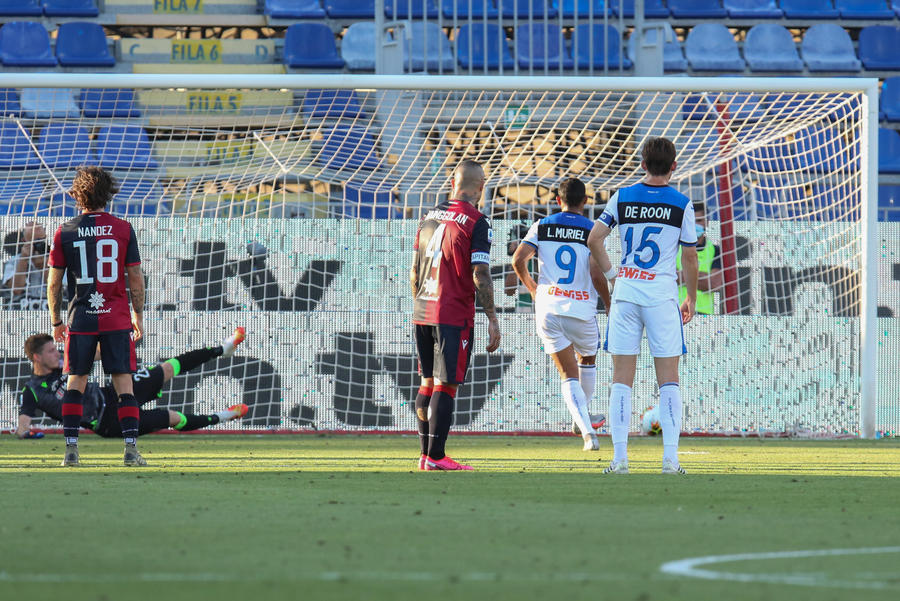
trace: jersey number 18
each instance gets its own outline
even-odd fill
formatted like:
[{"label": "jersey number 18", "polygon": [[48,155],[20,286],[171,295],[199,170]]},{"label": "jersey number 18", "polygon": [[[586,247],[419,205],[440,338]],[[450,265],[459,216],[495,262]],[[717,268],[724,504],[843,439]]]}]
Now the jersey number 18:
[{"label": "jersey number 18", "polygon": [[[115,283],[118,278],[117,268],[118,264],[118,244],[115,240],[107,239],[97,240],[96,247],[97,258],[96,269],[96,277],[98,282],[105,283]],[[93,278],[89,276],[86,242],[81,239],[72,244],[79,251],[80,263],[80,274],[75,282],[80,285],[93,283]]]}]

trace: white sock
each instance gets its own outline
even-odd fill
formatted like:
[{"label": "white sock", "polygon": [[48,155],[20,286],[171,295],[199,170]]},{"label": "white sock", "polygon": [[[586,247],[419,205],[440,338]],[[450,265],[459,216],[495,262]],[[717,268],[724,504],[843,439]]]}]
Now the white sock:
[{"label": "white sock", "polygon": [[583,435],[588,435],[594,432],[588,412],[586,402],[583,391],[578,380],[574,378],[563,380],[561,387],[564,400],[570,414]]},{"label": "white sock", "polygon": [[588,410],[593,399],[596,386],[596,375],[597,371],[595,365],[584,365],[578,364],[579,376],[579,380],[585,397]]},{"label": "white sock", "polygon": [[228,421],[235,417],[235,412],[229,410],[220,411],[214,414],[218,416],[220,424],[221,423]]},{"label": "white sock", "polygon": [[662,385],[659,390],[660,396],[660,408],[659,413],[662,430],[664,454],[662,459],[678,464],[678,446],[682,422],[682,405],[679,385],[675,382],[669,382]]},{"label": "white sock", "polygon": [[613,383],[611,387],[609,406],[609,418],[611,436],[614,447],[614,462],[627,461],[627,442],[631,418],[631,407],[632,387],[619,383]]}]

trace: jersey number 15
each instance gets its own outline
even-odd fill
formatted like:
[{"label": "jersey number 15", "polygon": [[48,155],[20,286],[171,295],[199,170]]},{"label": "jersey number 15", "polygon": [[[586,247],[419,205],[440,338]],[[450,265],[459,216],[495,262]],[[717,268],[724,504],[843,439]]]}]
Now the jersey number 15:
[{"label": "jersey number 15", "polygon": [[[659,246],[651,237],[662,232],[663,228],[658,226],[650,226],[644,228],[641,234],[640,242],[634,250],[635,255],[633,261],[636,266],[643,269],[649,269],[655,266],[659,260],[661,252]],[[634,227],[628,227],[624,236],[624,240],[626,245],[623,259],[623,263],[627,262],[627,258],[632,252]],[[646,249],[650,249],[651,255],[649,259],[645,261],[642,258],[643,253]]]}]

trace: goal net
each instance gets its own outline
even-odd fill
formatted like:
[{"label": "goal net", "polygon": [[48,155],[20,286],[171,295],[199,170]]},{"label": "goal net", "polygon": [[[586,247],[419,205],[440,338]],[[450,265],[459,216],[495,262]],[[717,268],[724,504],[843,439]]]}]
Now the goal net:
[{"label": "goal net", "polygon": [[[418,383],[407,276],[418,219],[423,210],[448,197],[451,169],[464,157],[483,163],[488,180],[482,209],[493,221],[492,269],[504,340],[498,353],[485,353],[486,322],[476,319],[476,348],[456,405],[456,429],[486,432],[564,432],[569,426],[555,371],[536,336],[528,299],[505,280],[510,272],[508,251],[529,223],[556,210],[554,189],[565,177],[578,176],[589,186],[589,215],[598,216],[611,192],[641,180],[640,146],[648,136],[666,135],[676,144],[678,165],[672,184],[705,208],[707,246],[700,248],[704,310],[685,330],[688,353],[682,365],[687,433],[853,435],[900,430],[897,383],[876,384],[875,258],[879,236],[870,203],[873,196],[872,84],[867,80],[390,77],[386,76],[166,76],[46,74],[1,76],[0,189],[6,279],[21,266],[22,230],[30,221],[42,225],[49,236],[76,209],[66,191],[79,164],[98,164],[112,171],[121,187],[109,210],[130,220],[137,232],[148,282],[145,337],[137,352],[146,364],[222,340],[238,324],[248,327],[248,339],[235,357],[207,364],[168,383],[157,406],[203,413],[242,401],[250,406],[249,416],[218,429],[410,431],[416,428],[411,406]],[[0,418],[15,420],[15,395],[30,367],[22,357],[22,337],[47,328],[40,259],[32,260],[18,286],[4,284],[2,302],[5,354]],[[633,394],[636,410],[657,403],[652,360],[644,349]],[[592,412],[605,412],[611,361],[601,354]]]}]

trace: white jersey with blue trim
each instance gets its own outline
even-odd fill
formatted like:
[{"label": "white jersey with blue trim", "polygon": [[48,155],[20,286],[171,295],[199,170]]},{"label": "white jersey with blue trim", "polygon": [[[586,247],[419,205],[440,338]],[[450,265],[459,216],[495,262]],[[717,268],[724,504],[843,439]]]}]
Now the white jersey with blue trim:
[{"label": "white jersey with blue trim", "polygon": [[549,314],[568,316],[586,320],[596,318],[597,294],[590,275],[590,253],[586,242],[594,222],[580,214],[568,212],[560,212],[535,222],[522,241],[535,247],[539,271],[535,301],[536,318]]},{"label": "white jersey with blue trim", "polygon": [[688,197],[669,186],[657,186],[640,183],[619,190],[612,197],[598,220],[609,227],[620,226],[622,256],[613,291],[613,301],[625,301],[644,306],[655,306],[673,299],[677,302],[678,296],[676,270],[676,257],[679,245],[695,246],[697,241],[693,207]]}]

